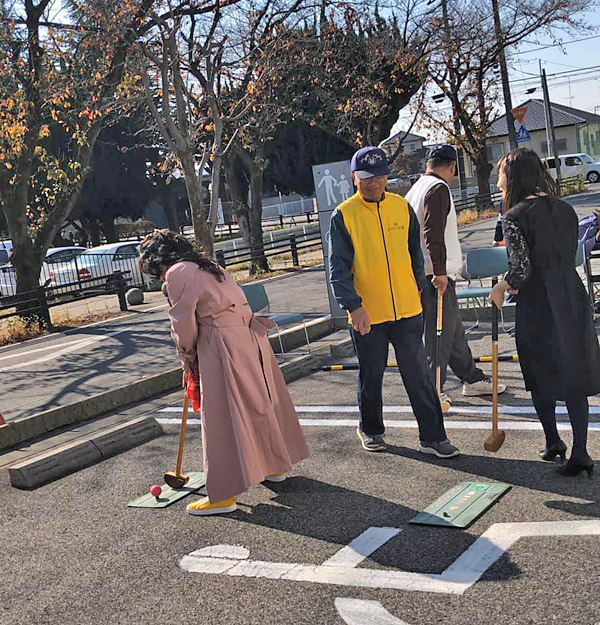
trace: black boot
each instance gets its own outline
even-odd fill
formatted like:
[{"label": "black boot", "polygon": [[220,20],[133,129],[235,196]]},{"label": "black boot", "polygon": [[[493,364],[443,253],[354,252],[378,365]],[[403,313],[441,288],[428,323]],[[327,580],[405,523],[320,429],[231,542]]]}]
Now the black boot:
[{"label": "black boot", "polygon": [[548,446],[540,452],[540,456],[542,460],[550,462],[554,462],[557,456],[561,457],[560,458],[561,462],[565,462],[567,446],[563,441],[559,439],[558,441]]},{"label": "black boot", "polygon": [[561,475],[569,477],[576,477],[584,471],[586,471],[590,480],[593,476],[594,462],[589,456],[576,459],[570,458],[567,463],[558,468],[558,471]]}]

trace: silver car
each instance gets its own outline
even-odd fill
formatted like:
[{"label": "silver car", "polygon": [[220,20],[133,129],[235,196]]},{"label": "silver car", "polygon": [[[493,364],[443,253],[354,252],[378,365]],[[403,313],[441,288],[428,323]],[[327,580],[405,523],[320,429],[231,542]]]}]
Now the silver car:
[{"label": "silver car", "polygon": [[50,282],[49,287],[60,293],[70,292],[88,288],[112,287],[114,271],[119,271],[123,273],[128,285],[143,287],[147,282],[147,278],[140,271],[138,265],[138,245],[134,243],[112,243],[99,246],[86,250],[71,262],[57,265],[50,273]]},{"label": "silver car", "polygon": [[[66,264],[71,262],[77,257],[86,251],[87,248],[72,246],[70,247],[51,248],[47,251],[45,259],[42,265],[40,276],[40,285],[43,286],[51,281],[54,268],[62,264]],[[4,296],[8,296],[16,294],[16,273],[12,264],[6,263],[0,267],[0,295]]]}]

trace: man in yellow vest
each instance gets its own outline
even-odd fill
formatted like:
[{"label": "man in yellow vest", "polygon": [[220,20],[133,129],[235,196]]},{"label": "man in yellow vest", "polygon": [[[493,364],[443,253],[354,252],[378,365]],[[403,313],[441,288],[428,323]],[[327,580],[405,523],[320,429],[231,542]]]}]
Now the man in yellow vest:
[{"label": "man in yellow vest", "polygon": [[447,440],[440,404],[428,366],[423,341],[423,321],[420,291],[427,286],[423,266],[419,222],[404,197],[385,191],[389,170],[385,153],[378,147],[365,147],[355,152],[351,164],[352,177],[358,192],[337,207],[332,216],[330,231],[330,282],[337,301],[348,312],[353,340],[359,363],[359,386],[358,391],[360,418],[357,434],[365,451],[385,451],[382,387],[390,342],[394,348],[399,367],[419,428],[420,444],[419,451],[442,458],[449,458],[459,455],[460,451]]}]

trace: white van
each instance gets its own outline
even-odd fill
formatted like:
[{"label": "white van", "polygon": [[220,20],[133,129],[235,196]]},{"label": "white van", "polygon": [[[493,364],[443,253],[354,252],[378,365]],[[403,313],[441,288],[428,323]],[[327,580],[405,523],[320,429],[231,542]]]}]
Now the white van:
[{"label": "white van", "polygon": [[[560,155],[559,157],[561,172],[561,177],[565,178],[582,175],[584,179],[591,183],[595,183],[600,181],[600,162],[594,160],[591,156],[586,153],[575,153],[577,154]],[[543,158],[541,161],[547,164],[550,174],[556,179],[556,171],[555,160],[552,156],[548,158]]]}]

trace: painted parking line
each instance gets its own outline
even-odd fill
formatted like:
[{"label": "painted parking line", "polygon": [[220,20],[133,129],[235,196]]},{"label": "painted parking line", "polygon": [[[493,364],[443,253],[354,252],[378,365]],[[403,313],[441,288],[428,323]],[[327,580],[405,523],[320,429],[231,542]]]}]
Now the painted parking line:
[{"label": "painted parking line", "polygon": [[[304,413],[317,414],[359,414],[359,409],[357,405],[306,405],[304,406],[295,406],[296,412],[300,414]],[[465,406],[455,405],[451,407],[451,413],[459,414],[490,415],[492,410],[491,406]],[[531,405],[522,405],[518,406],[499,406],[499,414],[518,414],[532,415],[536,415],[535,408]],[[383,407],[383,412],[388,414],[399,413],[413,413],[413,408],[409,405],[391,405]],[[163,408],[158,412],[162,413],[182,413],[182,408],[178,406],[171,406]],[[568,414],[566,406],[557,406],[556,410],[556,414]],[[590,414],[600,414],[600,406],[590,406]]]},{"label": "painted parking line", "polygon": [[[183,570],[194,573],[252,578],[262,578],[295,582],[377,589],[393,589],[414,592],[426,592],[457,595],[462,595],[482,577],[484,573],[508,551],[519,539],[529,537],[581,536],[600,536],[600,520],[576,521],[505,523],[494,524],[487,530],[441,574],[431,574],[402,571],[397,569],[362,569],[355,566],[356,558],[345,565],[333,566],[286,562],[253,561],[249,558],[250,550],[241,546],[222,544],[198,549],[182,557],[179,564]],[[381,528],[371,528],[356,539],[360,539],[372,530]],[[376,544],[371,535],[369,540]],[[395,535],[401,534],[399,529]]]},{"label": "painted parking line", "polygon": [[[300,425],[308,427],[349,427],[356,428],[358,420],[340,419],[299,419]],[[447,429],[478,430],[490,430],[490,421],[455,421],[445,420],[444,424]],[[541,431],[543,426],[538,422],[532,422],[500,421],[499,428],[504,430],[525,431]],[[414,420],[385,420],[386,428],[397,428],[418,429],[418,423]],[[181,424],[181,418],[156,417],[156,421],[162,425],[177,425]],[[561,431],[570,431],[571,427],[569,421],[559,421],[556,428]],[[600,431],[600,423],[589,423],[589,432]],[[201,419],[195,418],[188,418],[187,425],[201,425]]]},{"label": "painted parking line", "polygon": [[335,606],[340,616],[347,625],[408,625],[407,623],[391,615],[378,601],[341,598],[335,598]]},{"label": "painted parking line", "polygon": [[[48,355],[35,359],[24,362],[18,363],[0,368],[0,372],[5,372],[28,368],[34,365],[45,363],[83,348],[88,347],[97,343],[124,333],[125,331],[121,330],[72,342],[61,348],[54,346],[54,352]],[[17,358],[23,355],[17,351],[12,357]],[[48,351],[49,347],[44,347],[37,351]]]}]

